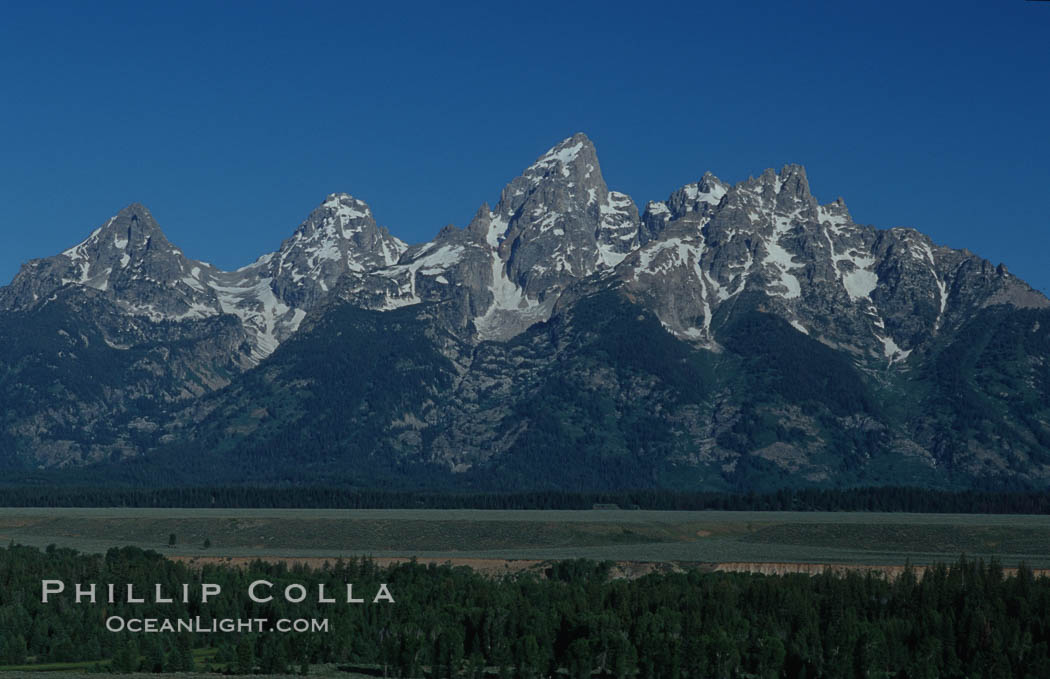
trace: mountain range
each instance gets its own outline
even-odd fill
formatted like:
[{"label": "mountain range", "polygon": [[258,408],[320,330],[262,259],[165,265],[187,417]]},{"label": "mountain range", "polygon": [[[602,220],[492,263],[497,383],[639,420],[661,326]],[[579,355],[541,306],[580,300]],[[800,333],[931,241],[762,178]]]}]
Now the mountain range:
[{"label": "mountain range", "polygon": [[0,466],[12,480],[48,476],[100,483],[195,484],[244,482],[266,484],[335,483],[354,486],[505,490],[642,488],[749,490],[804,486],[917,485],[942,488],[1045,487],[1050,483],[1050,301],[1000,265],[938,244],[914,228],[881,229],[855,223],[843,200],[819,204],[800,165],[787,165],[731,186],[709,173],[638,210],[631,198],[606,186],[592,141],[580,133],[551,148],[504,188],[495,206],[482,205],[467,227],[445,226],[427,243],[409,245],[378,225],[368,204],[345,193],[330,194],[277,250],[234,272],[189,258],[167,239],[146,207],[132,203],[64,253],[26,263],[0,294]]}]

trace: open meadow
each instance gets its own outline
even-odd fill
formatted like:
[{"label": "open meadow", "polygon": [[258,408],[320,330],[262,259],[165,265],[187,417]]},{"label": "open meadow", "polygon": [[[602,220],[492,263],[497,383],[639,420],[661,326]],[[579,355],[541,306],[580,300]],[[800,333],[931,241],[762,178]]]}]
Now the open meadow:
[{"label": "open meadow", "polygon": [[489,560],[538,561],[579,558],[625,562],[672,562],[697,564],[778,563],[897,565],[955,561],[961,554],[996,560],[1008,568],[1022,562],[1036,569],[1050,568],[1050,516],[816,512],[685,512],[606,510],[579,511],[477,510],[162,509],[0,508],[0,541],[44,547],[51,544],[92,553],[129,545],[158,551],[173,557],[321,559],[369,555],[378,558],[417,557],[422,560]]}]

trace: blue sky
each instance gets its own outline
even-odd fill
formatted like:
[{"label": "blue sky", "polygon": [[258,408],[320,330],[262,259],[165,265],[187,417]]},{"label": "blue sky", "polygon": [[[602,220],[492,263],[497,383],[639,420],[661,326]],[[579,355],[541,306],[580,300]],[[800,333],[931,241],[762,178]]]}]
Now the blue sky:
[{"label": "blue sky", "polygon": [[970,249],[1050,292],[1050,3],[1001,0],[997,2],[891,3],[478,3],[453,9],[407,3],[384,8],[348,2],[196,2],[0,3],[0,281],[9,281],[24,260],[56,253],[76,243],[128,202],[143,201],[186,255],[233,269],[278,246],[327,193],[344,190],[369,202],[379,222],[406,241],[426,241],[446,222],[464,226],[482,201],[495,202],[502,187],[551,145],[579,130],[593,138],[609,187],[629,193],[640,207],[709,171],[732,183],[792,161],[806,165],[813,192],[824,202],[843,196],[857,221],[883,227],[913,225],[943,244]]}]

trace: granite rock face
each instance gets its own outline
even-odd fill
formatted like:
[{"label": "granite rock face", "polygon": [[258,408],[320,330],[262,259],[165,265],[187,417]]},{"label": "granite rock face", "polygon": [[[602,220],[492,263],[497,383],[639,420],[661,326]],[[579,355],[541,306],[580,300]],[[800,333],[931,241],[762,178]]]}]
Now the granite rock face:
[{"label": "granite rock face", "polygon": [[316,305],[334,287],[345,273],[371,271],[395,264],[408,247],[404,242],[394,237],[384,228],[377,225],[367,204],[345,193],[331,194],[303,223],[278,251],[261,266],[272,280],[276,295],[294,308],[309,309]]},{"label": "granite rock face", "polygon": [[130,315],[144,317],[157,322],[193,320],[228,314],[240,319],[251,346],[251,362],[259,362],[296,330],[305,313],[320,303],[346,272],[372,270],[393,264],[408,246],[376,225],[368,205],[346,194],[331,194],[276,252],[266,254],[247,267],[227,273],[207,263],[190,259],[169,242],[147,209],[138,203],[130,205],[93,232],[86,240],[58,255],[26,263],[9,286],[0,290],[0,309],[24,311],[65,287],[96,290]]},{"label": "granite rock face", "polygon": [[200,264],[185,257],[181,251],[169,242],[147,209],[136,203],[125,208],[94,231],[86,240],[56,256],[30,262],[24,265],[9,286],[0,290],[0,306],[7,309],[26,309],[44,300],[65,286],[88,288],[99,291],[132,314],[159,319],[181,319],[199,315],[199,309],[209,308],[215,304],[214,295],[199,285],[186,283],[183,279],[192,277],[195,266],[200,274]]},{"label": "granite rock face", "polygon": [[810,192],[804,168],[790,164],[778,173],[772,170],[730,188],[710,175],[673,193],[665,203],[650,202],[642,221],[660,236],[637,250],[616,272],[628,288],[649,302],[669,330],[683,339],[699,342],[718,350],[712,324],[722,305],[753,293],[761,296],[763,309],[786,320],[800,332],[853,353],[896,363],[983,307],[1002,302],[1021,307],[1047,308],[1047,299],[1014,276],[969,253],[938,246],[916,230],[900,228],[885,231],[854,223],[842,199],[821,206]]}]

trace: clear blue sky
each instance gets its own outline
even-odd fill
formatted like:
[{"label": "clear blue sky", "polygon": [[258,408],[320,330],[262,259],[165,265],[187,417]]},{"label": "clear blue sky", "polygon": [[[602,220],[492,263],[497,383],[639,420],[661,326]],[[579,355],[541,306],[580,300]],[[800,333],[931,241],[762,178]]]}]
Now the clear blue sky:
[{"label": "clear blue sky", "polygon": [[482,201],[495,202],[502,187],[552,144],[580,130],[594,139],[609,187],[629,193],[641,207],[710,170],[731,183],[791,161],[806,165],[814,193],[825,203],[843,195],[857,221],[883,227],[914,225],[940,243],[970,249],[1050,292],[1050,2],[832,3],[479,3],[458,8],[343,2],[19,2],[0,0],[0,281],[9,281],[23,260],[56,253],[76,243],[128,202],[143,201],[186,255],[233,269],[276,247],[329,192],[346,191],[369,202],[379,222],[409,242],[429,239],[446,222],[464,226]]}]

